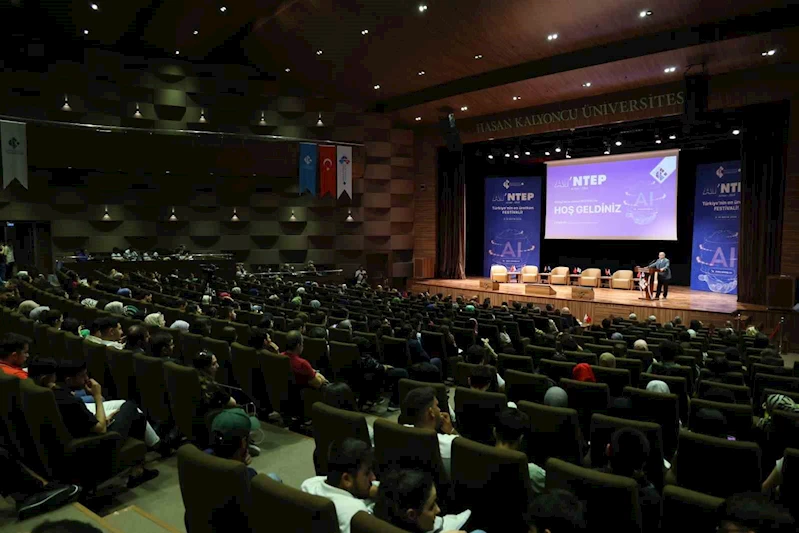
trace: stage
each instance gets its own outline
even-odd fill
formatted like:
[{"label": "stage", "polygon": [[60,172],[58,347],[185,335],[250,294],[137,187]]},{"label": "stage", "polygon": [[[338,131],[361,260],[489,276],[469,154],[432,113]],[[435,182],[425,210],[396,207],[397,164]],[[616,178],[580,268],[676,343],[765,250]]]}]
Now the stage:
[{"label": "stage", "polygon": [[764,324],[768,329],[778,325],[781,316],[791,316],[793,312],[784,310],[770,310],[764,306],[737,302],[737,296],[692,290],[687,287],[670,286],[668,300],[641,300],[642,294],[637,288],[632,290],[595,288],[593,301],[572,297],[572,286],[552,285],[557,294],[546,297],[525,295],[525,283],[500,283],[498,291],[480,289],[480,283],[488,278],[469,278],[462,280],[432,279],[426,280],[409,280],[408,289],[414,292],[442,293],[453,297],[462,296],[470,298],[476,295],[481,302],[486,298],[490,299],[493,305],[499,305],[504,301],[532,302],[542,307],[549,303],[557,307],[568,306],[572,314],[582,320],[587,313],[591,318],[600,320],[611,315],[625,317],[634,312],[640,320],[654,314],[661,323],[673,320],[678,315],[686,325],[690,320],[697,319],[707,324],[723,325],[726,320],[731,320],[740,312],[743,317],[747,317],[750,324],[757,325]]}]

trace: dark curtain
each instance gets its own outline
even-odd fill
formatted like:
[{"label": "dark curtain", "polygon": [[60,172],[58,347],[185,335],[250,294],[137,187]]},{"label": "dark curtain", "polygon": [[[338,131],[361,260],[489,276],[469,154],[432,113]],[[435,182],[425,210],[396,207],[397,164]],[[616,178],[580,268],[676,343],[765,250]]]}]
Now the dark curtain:
[{"label": "dark curtain", "polygon": [[443,148],[438,151],[438,214],[437,219],[438,237],[438,260],[437,265],[438,277],[449,279],[465,279],[465,161],[462,151],[452,152]]},{"label": "dark curtain", "polygon": [[754,106],[745,110],[741,148],[742,154],[742,166],[741,170],[742,186],[738,264],[738,301],[748,303],[765,305],[767,276],[780,273],[782,250],[782,226],[783,222],[787,139],[789,110],[788,101],[777,104]]}]

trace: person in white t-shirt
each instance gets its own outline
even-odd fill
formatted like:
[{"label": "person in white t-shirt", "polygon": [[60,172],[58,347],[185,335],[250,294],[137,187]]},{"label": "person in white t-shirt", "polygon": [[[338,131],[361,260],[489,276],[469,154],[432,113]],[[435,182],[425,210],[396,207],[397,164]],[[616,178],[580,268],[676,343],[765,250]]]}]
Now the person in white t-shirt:
[{"label": "person in white t-shirt", "polygon": [[366,283],[367,275],[367,273],[363,266],[359,266],[355,273],[355,277],[356,283],[357,285],[361,285]]},{"label": "person in white t-shirt", "polygon": [[349,533],[351,519],[357,512],[362,511],[372,514],[378,488],[375,484],[375,475],[373,469],[374,457],[372,448],[362,441],[352,438],[348,438],[340,442],[332,443],[329,450],[327,476],[315,476],[304,481],[300,487],[303,492],[327,498],[334,503],[341,533]]},{"label": "person in white t-shirt", "polygon": [[454,429],[450,414],[441,411],[434,389],[430,387],[422,387],[411,390],[406,396],[403,402],[406,416],[413,421],[413,426],[422,429],[433,429],[437,434],[441,458],[448,476],[451,472],[452,441],[459,436],[458,432]]}]

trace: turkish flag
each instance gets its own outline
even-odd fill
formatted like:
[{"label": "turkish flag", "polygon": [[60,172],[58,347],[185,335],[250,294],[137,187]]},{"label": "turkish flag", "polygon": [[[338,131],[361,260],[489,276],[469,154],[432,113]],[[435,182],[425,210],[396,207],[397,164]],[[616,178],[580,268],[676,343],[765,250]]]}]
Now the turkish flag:
[{"label": "turkish flag", "polygon": [[320,180],[320,197],[324,197],[328,193],[335,198],[337,185],[336,147],[332,145],[320,145],[318,148],[319,172]]}]

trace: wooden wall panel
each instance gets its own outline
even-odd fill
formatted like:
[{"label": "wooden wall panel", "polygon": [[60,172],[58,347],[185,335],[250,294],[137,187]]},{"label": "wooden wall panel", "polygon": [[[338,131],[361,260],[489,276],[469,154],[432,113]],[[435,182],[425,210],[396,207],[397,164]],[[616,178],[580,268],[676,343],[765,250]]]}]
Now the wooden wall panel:
[{"label": "wooden wall panel", "polygon": [[782,248],[781,273],[799,277],[799,215],[799,164],[799,99],[792,99],[790,103],[790,127],[787,150],[786,179],[786,186],[784,200],[783,243]]},{"label": "wooden wall panel", "polygon": [[412,217],[414,224],[414,257],[431,257],[435,262],[437,255],[437,225],[436,221],[437,211],[437,170],[437,146],[436,133],[432,131],[416,132],[414,157],[416,162],[414,180],[414,208]]}]

